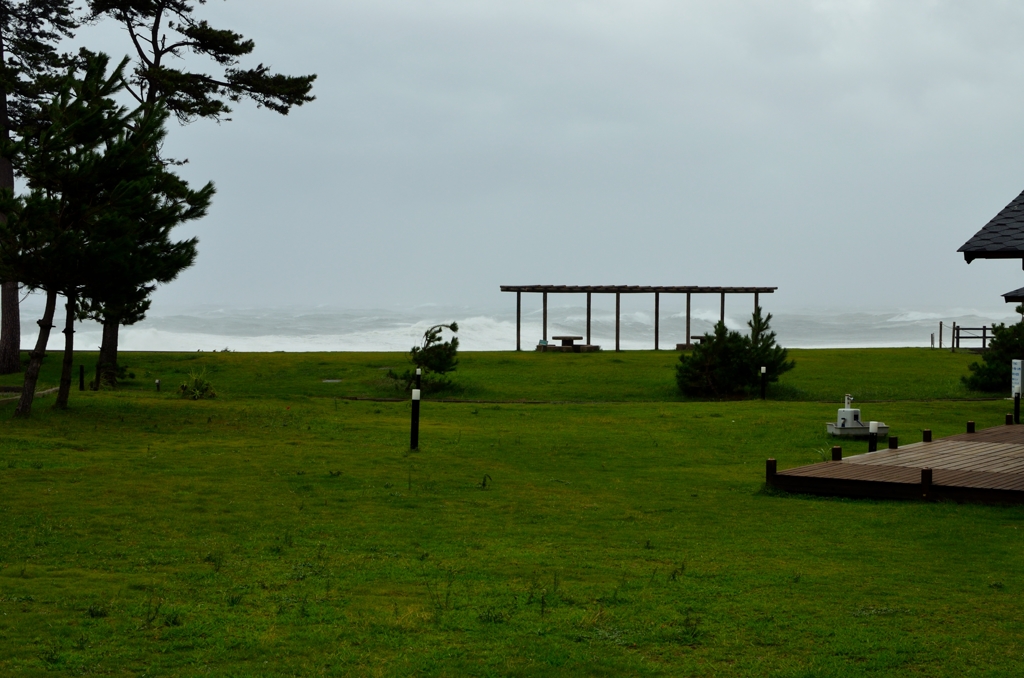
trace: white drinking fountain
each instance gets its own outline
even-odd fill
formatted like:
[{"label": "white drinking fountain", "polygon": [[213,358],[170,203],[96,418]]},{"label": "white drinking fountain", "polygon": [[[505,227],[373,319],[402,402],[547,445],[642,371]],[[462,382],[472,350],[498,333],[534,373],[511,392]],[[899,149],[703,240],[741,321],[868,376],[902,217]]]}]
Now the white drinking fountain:
[{"label": "white drinking fountain", "polygon": [[[851,407],[854,397],[847,393],[844,398],[844,407],[837,410],[837,421],[827,423],[827,432],[833,436],[854,437],[867,437],[871,431],[868,423],[861,420],[861,409]],[[888,435],[889,427],[882,422],[877,422],[877,433],[880,438]]]}]

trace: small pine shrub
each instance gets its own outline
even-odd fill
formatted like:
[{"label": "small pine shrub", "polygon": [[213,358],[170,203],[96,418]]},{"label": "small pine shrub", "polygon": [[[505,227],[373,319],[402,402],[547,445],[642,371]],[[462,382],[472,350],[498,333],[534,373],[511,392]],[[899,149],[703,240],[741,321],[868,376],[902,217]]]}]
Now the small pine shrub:
[{"label": "small pine shrub", "polygon": [[1012,359],[1024,359],[1024,305],[1018,305],[1015,310],[1022,315],[1022,320],[1014,325],[996,324],[992,327],[993,338],[982,358],[982,362],[974,362],[968,366],[971,374],[961,378],[965,386],[972,390],[990,392],[1009,391],[1011,387],[1011,376]]},{"label": "small pine shrub", "polygon": [[787,360],[788,351],[776,344],[776,336],[770,327],[771,314],[763,316],[759,305],[748,322],[751,336],[745,336],[735,331],[728,330],[721,321],[715,325],[714,333],[705,335],[689,356],[681,354],[676,376],[678,388],[687,396],[727,398],[753,391],[759,387],[762,367],[766,367],[766,377],[769,382],[777,382],[781,374],[792,369],[795,365],[794,361]]}]

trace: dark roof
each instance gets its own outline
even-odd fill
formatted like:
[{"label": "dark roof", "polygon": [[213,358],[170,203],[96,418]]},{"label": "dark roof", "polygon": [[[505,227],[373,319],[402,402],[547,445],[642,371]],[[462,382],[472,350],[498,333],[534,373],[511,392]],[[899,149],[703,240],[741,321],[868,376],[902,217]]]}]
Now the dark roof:
[{"label": "dark roof", "polygon": [[711,287],[689,286],[638,286],[616,285],[580,286],[552,285],[527,285],[521,286],[503,285],[500,287],[502,292],[561,293],[583,293],[587,292],[600,293],[743,293],[773,293],[778,287]]},{"label": "dark roof", "polygon": [[1003,294],[1004,299],[1006,303],[1024,302],[1024,288],[1019,288],[1019,289]]},{"label": "dark roof", "polygon": [[1024,258],[1024,192],[1022,192],[957,251],[964,253],[965,259],[969,264],[975,258]]}]

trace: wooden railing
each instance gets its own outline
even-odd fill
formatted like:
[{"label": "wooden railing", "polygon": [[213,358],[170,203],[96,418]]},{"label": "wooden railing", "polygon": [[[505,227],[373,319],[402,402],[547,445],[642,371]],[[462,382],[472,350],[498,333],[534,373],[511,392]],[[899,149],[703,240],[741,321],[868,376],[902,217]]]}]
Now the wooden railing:
[{"label": "wooden railing", "polygon": [[990,326],[974,327],[964,327],[954,323],[952,330],[952,349],[961,348],[961,343],[963,340],[972,341],[976,341],[980,340],[982,349],[986,349],[989,341],[992,337],[992,329]]}]

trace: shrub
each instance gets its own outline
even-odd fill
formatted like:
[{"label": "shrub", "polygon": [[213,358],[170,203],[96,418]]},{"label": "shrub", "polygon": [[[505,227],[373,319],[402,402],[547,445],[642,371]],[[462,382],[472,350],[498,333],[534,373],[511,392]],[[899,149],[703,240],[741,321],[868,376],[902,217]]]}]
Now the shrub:
[{"label": "shrub", "polygon": [[[457,323],[453,322],[447,325],[442,324],[432,327],[425,332],[422,346],[411,348],[411,358],[413,363],[422,369],[424,374],[431,373],[438,375],[442,375],[456,370],[458,363],[457,355],[458,339],[455,335],[458,331]],[[449,341],[442,341],[441,334],[442,329],[448,329],[454,334]]]},{"label": "shrub", "polygon": [[690,355],[681,355],[677,369],[676,380],[681,391],[688,396],[709,397],[732,397],[758,387],[760,382],[760,367],[765,366],[767,381],[776,382],[781,374],[792,369],[796,363],[787,360],[788,352],[783,348],[776,345],[776,335],[770,328],[771,313],[763,317],[759,305],[748,323],[751,333],[749,337],[727,329],[723,322],[716,323],[713,334],[706,334]]},{"label": "shrub", "polygon": [[[982,363],[974,362],[968,366],[971,374],[961,378],[964,385],[973,390],[992,392],[1007,391],[1011,388],[1011,364],[1013,359],[1024,359],[1024,317],[1022,321],[1008,326],[1002,323],[996,324],[992,327],[993,337],[986,352],[982,355]],[[1024,315],[1024,305],[1018,305],[1015,310]]]},{"label": "shrub", "polygon": [[[458,363],[457,355],[458,339],[454,334],[459,331],[457,323],[434,325],[426,331],[421,346],[414,346],[409,354],[414,365],[422,370],[421,387],[424,391],[435,391],[451,389],[454,385],[447,374],[456,370]],[[414,370],[408,369],[400,375],[390,370],[386,376],[394,380],[407,390],[411,388],[415,378]],[[442,329],[449,329],[454,335],[449,341],[442,341]]]},{"label": "shrub", "polygon": [[197,400],[207,398],[215,398],[216,394],[210,382],[207,378],[205,368],[201,370],[190,370],[189,374],[185,381],[179,386],[179,392],[182,397]]}]

